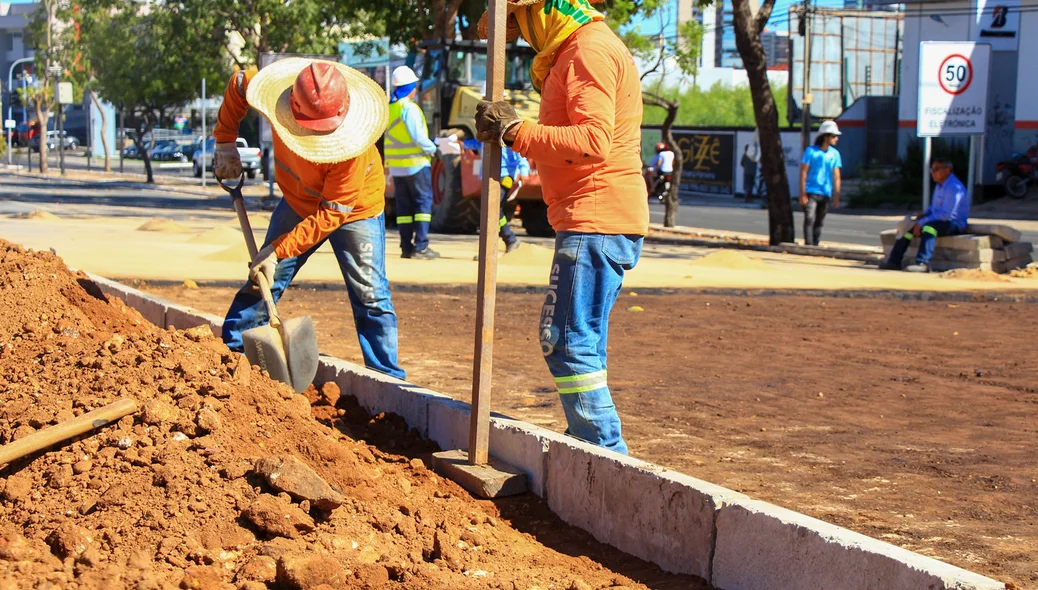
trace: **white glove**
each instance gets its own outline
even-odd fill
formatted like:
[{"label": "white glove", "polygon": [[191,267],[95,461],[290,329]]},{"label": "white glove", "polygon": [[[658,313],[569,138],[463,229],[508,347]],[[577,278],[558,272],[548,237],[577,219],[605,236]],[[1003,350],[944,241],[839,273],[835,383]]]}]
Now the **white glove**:
[{"label": "white glove", "polygon": [[215,143],[214,160],[214,173],[218,179],[238,179],[242,173],[242,165],[240,156],[237,146],[235,142]]},{"label": "white glove", "polygon": [[278,261],[273,245],[269,245],[258,251],[251,263],[249,276],[252,281],[258,284],[258,275],[262,274],[265,277],[268,287],[273,287],[273,282],[274,274]]}]

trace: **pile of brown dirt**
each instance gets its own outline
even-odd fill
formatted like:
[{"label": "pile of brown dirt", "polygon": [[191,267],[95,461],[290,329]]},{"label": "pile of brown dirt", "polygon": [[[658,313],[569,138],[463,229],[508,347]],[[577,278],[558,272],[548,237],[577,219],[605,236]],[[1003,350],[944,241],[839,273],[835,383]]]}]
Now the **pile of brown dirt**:
[{"label": "pile of brown dirt", "polygon": [[165,233],[190,233],[192,230],[181,224],[173,220],[161,218],[152,218],[137,228],[138,231],[149,231]]},{"label": "pile of brown dirt", "polygon": [[1009,279],[1004,276],[989,270],[975,269],[955,269],[938,274],[938,278],[964,280],[986,282],[1009,282]]},{"label": "pile of brown dirt", "polygon": [[[369,428],[393,447],[427,447],[395,417],[366,417],[332,386],[299,395],[273,381],[213,337],[207,327],[183,331],[157,329],[117,300],[106,301],[90,280],[72,274],[55,255],[28,252],[0,240],[0,390],[0,443],[5,444],[124,397],[135,398],[142,411],[81,439],[0,468],[0,587],[263,589],[268,588],[563,588],[644,587],[587,558],[565,555],[510,527],[494,504],[475,501],[454,484],[426,469],[421,460],[390,453],[342,434],[353,424]],[[664,576],[671,587],[696,587],[689,578]],[[556,536],[568,529],[555,523]]]},{"label": "pile of brown dirt", "polygon": [[52,221],[60,219],[57,215],[41,209],[36,209],[30,212],[16,214],[11,217],[18,219]]},{"label": "pile of brown dirt", "polygon": [[240,229],[230,226],[218,226],[201,233],[192,240],[192,243],[221,245],[236,244],[243,241],[243,235]]},{"label": "pile of brown dirt", "polygon": [[754,257],[748,256],[737,250],[724,250],[722,249],[711,253],[690,262],[690,265],[724,269],[743,270],[773,270],[768,264]]}]

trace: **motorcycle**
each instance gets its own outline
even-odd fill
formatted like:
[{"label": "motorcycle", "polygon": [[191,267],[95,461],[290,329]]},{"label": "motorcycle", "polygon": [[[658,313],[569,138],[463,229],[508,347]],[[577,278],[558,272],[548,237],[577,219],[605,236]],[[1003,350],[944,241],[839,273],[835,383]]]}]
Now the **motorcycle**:
[{"label": "motorcycle", "polygon": [[1026,153],[1016,153],[1009,159],[996,164],[996,181],[1002,185],[1009,196],[1016,199],[1022,199],[1027,195],[1030,185],[1038,179],[1038,144],[1028,149]]},{"label": "motorcycle", "polygon": [[655,200],[662,203],[665,199],[671,188],[671,184],[674,176],[670,173],[661,174],[658,176],[651,170],[646,170],[644,174],[647,186],[650,201]]}]

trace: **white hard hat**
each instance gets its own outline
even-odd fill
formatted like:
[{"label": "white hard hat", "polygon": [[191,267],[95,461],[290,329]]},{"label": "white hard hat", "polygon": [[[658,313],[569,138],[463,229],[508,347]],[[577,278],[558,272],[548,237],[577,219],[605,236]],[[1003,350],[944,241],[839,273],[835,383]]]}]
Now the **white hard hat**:
[{"label": "white hard hat", "polygon": [[830,120],[826,120],[820,125],[819,130],[819,134],[830,134],[839,136],[841,133],[835,121]]},{"label": "white hard hat", "polygon": [[412,69],[407,66],[399,66],[393,70],[391,77],[391,82],[393,87],[398,87],[418,82],[418,78]]}]

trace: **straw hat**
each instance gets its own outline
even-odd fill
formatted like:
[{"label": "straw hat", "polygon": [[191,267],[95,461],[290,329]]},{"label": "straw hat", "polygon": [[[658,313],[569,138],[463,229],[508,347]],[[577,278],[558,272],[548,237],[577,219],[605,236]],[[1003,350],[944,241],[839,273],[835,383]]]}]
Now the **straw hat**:
[{"label": "straw hat", "polygon": [[[280,139],[288,149],[307,160],[316,163],[334,163],[349,160],[362,154],[382,136],[388,124],[388,105],[385,90],[367,76],[347,66],[336,62],[298,58],[286,58],[272,63],[261,70],[248,84],[247,101],[265,116]],[[345,79],[345,99],[342,106],[344,111],[337,115],[342,121],[330,131],[317,131],[310,129],[316,125],[298,122],[293,112],[291,94],[297,78],[316,61],[329,64]]]},{"label": "straw hat", "polygon": [[[516,21],[512,18],[507,18],[506,23],[506,41],[510,42],[514,41],[520,37],[520,30]],[[545,0],[508,0],[507,7],[509,17],[520,7],[540,3]],[[489,12],[485,11],[480,18],[477,24],[477,34],[480,39],[488,39],[488,26]],[[606,0],[588,0],[592,4],[602,3]]]}]

